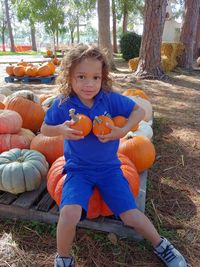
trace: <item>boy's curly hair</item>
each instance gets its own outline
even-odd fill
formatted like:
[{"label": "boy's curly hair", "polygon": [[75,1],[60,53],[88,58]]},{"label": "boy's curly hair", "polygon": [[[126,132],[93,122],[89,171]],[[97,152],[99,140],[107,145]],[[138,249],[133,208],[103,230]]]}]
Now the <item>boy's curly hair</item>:
[{"label": "boy's curly hair", "polygon": [[87,58],[93,58],[98,60],[102,62],[102,89],[106,91],[112,91],[112,81],[110,77],[109,76],[109,67],[106,56],[97,46],[93,46],[82,44],[81,44],[71,49],[67,53],[64,57],[61,64],[61,69],[59,74],[56,80],[56,84],[59,86],[58,89],[61,94],[65,97],[74,95],[73,89],[72,89],[70,81],[72,73],[73,68],[80,62],[84,59]]}]

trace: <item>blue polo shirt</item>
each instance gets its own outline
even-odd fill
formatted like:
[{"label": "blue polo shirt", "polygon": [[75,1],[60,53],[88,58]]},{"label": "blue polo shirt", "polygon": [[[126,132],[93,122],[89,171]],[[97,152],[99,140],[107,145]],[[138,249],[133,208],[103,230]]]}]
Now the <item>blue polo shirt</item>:
[{"label": "blue polo shirt", "polygon": [[[64,144],[64,154],[66,162],[65,168],[65,172],[79,170],[79,171],[94,170],[99,171],[112,169],[120,167],[120,162],[117,156],[117,153],[119,144],[119,140],[110,141],[105,143],[100,142],[96,136],[92,132],[83,139],[79,140],[69,140],[65,139]],[[106,112],[112,117],[120,115],[128,118],[135,105],[135,102],[127,97],[115,92],[106,92],[100,89],[100,92],[96,95],[93,106],[90,108],[83,104],[77,96],[68,97],[63,102],[58,96],[54,101],[52,105],[47,112],[44,120],[47,125],[56,125],[64,123],[66,120],[70,120],[69,111],[73,107],[77,113],[86,115],[93,121],[96,116],[104,115]]]}]

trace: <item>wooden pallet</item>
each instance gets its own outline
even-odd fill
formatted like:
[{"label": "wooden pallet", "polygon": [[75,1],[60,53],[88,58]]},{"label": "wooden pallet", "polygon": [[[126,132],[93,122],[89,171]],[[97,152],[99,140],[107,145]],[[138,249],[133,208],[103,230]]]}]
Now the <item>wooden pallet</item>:
[{"label": "wooden pallet", "polygon": [[[46,186],[45,180],[38,189],[30,192],[26,192],[22,194],[16,195],[6,192],[0,191],[0,218],[5,219],[37,221],[42,222],[48,223],[52,224],[57,222],[59,214],[59,209],[55,202],[50,196],[47,191]],[[123,224],[120,220],[114,219],[111,217],[100,217],[91,221],[87,219],[79,222],[78,226],[80,227],[106,232],[110,232],[114,233],[119,236],[129,238],[136,240],[140,240],[143,238],[138,234],[131,228],[123,225]],[[139,210],[143,212],[145,211],[146,190],[147,172],[143,172],[140,176],[140,189],[138,197],[136,198],[136,202]]]},{"label": "wooden pallet", "polygon": [[20,81],[24,83],[34,83],[32,82],[43,83],[48,84],[53,82],[57,75],[53,75],[46,77],[42,77],[36,76],[38,77],[21,76],[8,76],[4,78],[6,83],[12,83]]}]

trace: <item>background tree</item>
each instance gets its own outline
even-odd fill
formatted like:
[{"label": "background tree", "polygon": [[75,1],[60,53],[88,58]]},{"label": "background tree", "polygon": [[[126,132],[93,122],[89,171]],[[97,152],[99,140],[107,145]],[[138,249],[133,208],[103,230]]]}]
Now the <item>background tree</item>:
[{"label": "background tree", "polygon": [[183,23],[181,31],[180,40],[184,45],[185,49],[183,54],[179,59],[179,66],[187,69],[191,69],[192,68],[193,60],[193,56],[194,46],[197,29],[197,23],[199,14],[200,0],[185,0],[185,11]]},{"label": "background tree", "polygon": [[116,9],[115,0],[112,0],[112,25],[113,41],[113,52],[116,53],[118,52],[117,41],[117,24],[116,13]]},{"label": "background tree", "polygon": [[110,64],[110,66],[113,70],[115,67],[113,57],[113,51],[111,42],[110,31],[110,4],[109,0],[99,0],[97,1],[98,19],[99,39],[99,46],[107,52],[108,59]]},{"label": "background tree", "polygon": [[141,78],[154,79],[162,79],[166,76],[161,68],[161,47],[162,37],[165,19],[166,12],[167,0],[146,0],[145,4],[144,19],[144,28],[141,45],[139,58],[140,58],[137,70],[136,69],[135,75]]},{"label": "background tree", "polygon": [[16,9],[17,17],[19,21],[20,22],[28,20],[30,28],[31,37],[32,49],[33,51],[37,51],[36,38],[35,34],[36,34],[35,26],[36,18],[35,13],[34,6],[31,1],[21,0],[13,0],[14,5]]},{"label": "background tree", "polygon": [[15,52],[15,47],[13,35],[11,22],[10,18],[10,14],[9,10],[10,8],[8,0],[6,0],[4,1],[5,7],[6,18],[8,29],[9,35],[11,48],[11,52]]},{"label": "background tree", "polygon": [[80,27],[82,26],[86,26],[86,22],[91,18],[91,15],[95,8],[95,5],[96,1],[94,0],[85,0],[81,1],[75,0],[71,0],[69,1],[68,1],[64,11],[64,15],[65,19],[64,18],[65,23],[64,23],[63,27],[66,31],[70,32],[71,39],[71,43],[75,43],[75,34],[76,32],[77,39],[77,43],[81,42],[80,41]]},{"label": "background tree", "polygon": [[199,57],[200,55],[200,9],[199,7],[199,12],[197,24],[196,36],[195,40],[194,49],[194,57]]},{"label": "background tree", "polygon": [[1,3],[2,9],[0,9],[0,28],[2,43],[2,49],[5,53],[6,50],[5,45],[5,38],[6,24],[7,26],[6,21],[5,8],[3,4],[3,0],[1,0],[0,3]]},{"label": "background tree", "polygon": [[122,33],[124,33],[128,31],[129,19],[131,15],[132,18],[131,23],[133,23],[134,19],[133,17],[136,15],[141,14],[139,15],[143,14],[144,10],[144,0],[115,0],[116,2],[117,18],[120,20],[122,20]]}]

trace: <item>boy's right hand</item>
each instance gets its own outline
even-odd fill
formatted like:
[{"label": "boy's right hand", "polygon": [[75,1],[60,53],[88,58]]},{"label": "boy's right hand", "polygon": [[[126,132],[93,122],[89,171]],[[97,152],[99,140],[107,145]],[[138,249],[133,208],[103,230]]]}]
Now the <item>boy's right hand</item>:
[{"label": "boy's right hand", "polygon": [[72,121],[65,121],[63,124],[59,125],[59,131],[62,136],[66,139],[71,140],[79,140],[84,138],[83,134],[82,136],[82,131],[79,131],[71,128],[69,127],[75,123]]}]

